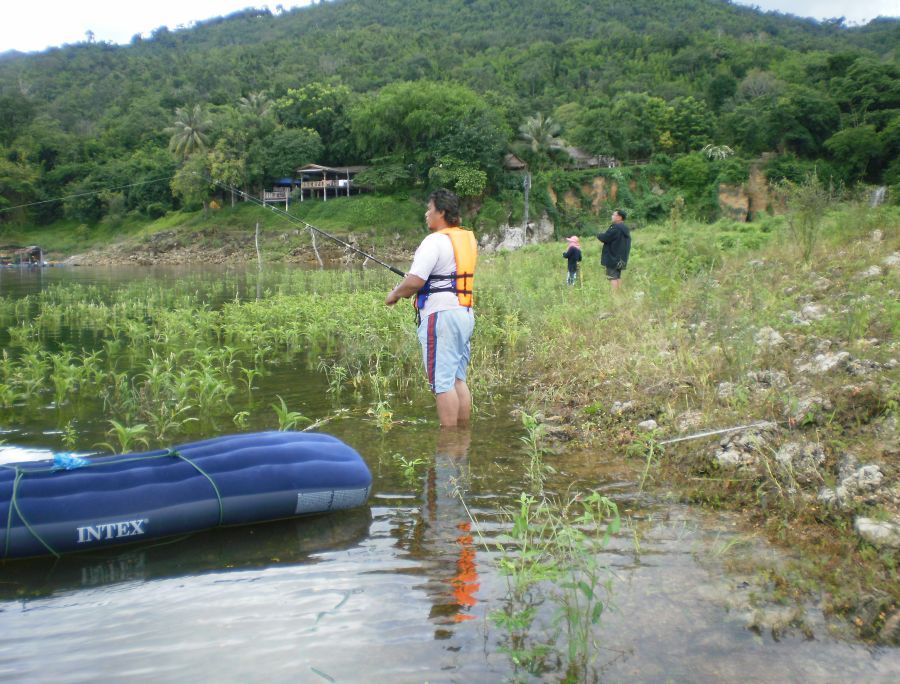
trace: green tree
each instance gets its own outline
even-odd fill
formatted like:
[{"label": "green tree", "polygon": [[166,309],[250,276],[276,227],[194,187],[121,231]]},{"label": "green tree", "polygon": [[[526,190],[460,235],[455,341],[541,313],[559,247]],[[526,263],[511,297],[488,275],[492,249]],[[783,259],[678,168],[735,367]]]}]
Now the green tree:
[{"label": "green tree", "polygon": [[175,110],[175,120],[172,126],[166,129],[166,132],[171,134],[169,147],[180,159],[185,159],[195,152],[205,150],[208,144],[208,138],[206,132],[212,122],[204,108],[200,104],[196,104],[192,107],[180,107]]},{"label": "green tree", "polygon": [[268,97],[265,91],[261,91],[254,93],[250,93],[246,96],[240,98],[238,102],[238,108],[242,113],[251,118],[263,119],[269,116],[273,110],[274,104]]},{"label": "green tree", "polygon": [[355,105],[350,114],[352,132],[359,148],[368,158],[386,158],[408,165],[414,177],[425,180],[429,170],[439,156],[451,152],[463,161],[480,164],[482,153],[478,144],[465,149],[460,143],[466,140],[488,139],[488,149],[499,151],[501,147],[495,140],[505,137],[500,119],[482,98],[466,87],[457,84],[419,81],[392,83]]},{"label": "green tree", "polygon": [[855,124],[861,124],[870,112],[886,109],[900,109],[900,70],[894,63],[881,63],[870,57],[859,57],[848,67],[844,76],[835,78],[831,83],[833,95],[844,111],[850,112]]},{"label": "green tree", "polygon": [[609,121],[610,128],[606,133],[611,139],[615,156],[621,159],[645,159],[650,157],[660,148],[665,149],[666,138],[662,135],[668,132],[672,115],[672,108],[661,98],[642,93],[626,92],[616,98],[613,104]]},{"label": "green tree", "polygon": [[190,210],[202,206],[206,211],[208,199],[216,189],[216,185],[210,182],[210,172],[208,160],[205,155],[193,155],[186,160],[176,173],[170,184],[173,194],[180,199],[184,208]]},{"label": "green tree", "polygon": [[533,116],[529,117],[519,126],[519,139],[524,142],[524,147],[519,148],[531,166],[537,170],[543,169],[552,163],[554,156],[564,149],[564,142],[560,136],[562,126],[550,116],[545,116],[540,112]]},{"label": "green tree", "polygon": [[825,142],[825,146],[829,151],[843,174],[845,181],[854,182],[864,178],[871,162],[882,154],[883,147],[882,142],[872,125],[864,125],[857,127],[844,129],[831,137]]},{"label": "green tree", "polygon": [[309,163],[316,162],[322,152],[322,144],[318,133],[310,128],[294,129],[283,128],[277,130],[260,142],[254,145],[252,155],[259,163],[265,179],[273,179],[283,177],[293,177],[296,169]]},{"label": "green tree", "polygon": [[[26,203],[34,197],[35,185],[37,178],[37,170],[24,162],[15,162],[8,159],[7,151],[0,147],[0,210]],[[23,216],[25,212],[0,211],[0,224],[11,220],[17,216]]]},{"label": "green tree", "polygon": [[675,150],[684,152],[697,150],[710,143],[714,125],[714,117],[704,102],[689,96],[676,98],[672,103],[672,115],[669,129],[674,140]]},{"label": "green tree", "polygon": [[770,139],[781,152],[790,150],[802,155],[813,156],[819,153],[825,140],[840,127],[840,114],[836,103],[826,94],[804,85],[789,85],[776,100],[774,106],[765,112]]},{"label": "green tree", "polygon": [[288,89],[287,94],[276,101],[275,108],[279,121],[287,127],[294,128],[309,128],[318,132],[323,144],[323,153],[326,163],[336,164],[348,161],[355,150],[351,133],[349,112],[355,98],[347,86],[340,84],[335,85],[321,82],[314,82],[297,89]]},{"label": "green tree", "polygon": [[487,185],[487,173],[473,165],[454,158],[449,157],[440,159],[436,165],[432,166],[429,172],[429,179],[433,187],[445,187],[453,190],[461,197],[476,197],[483,194]]},{"label": "green tree", "polygon": [[225,141],[220,140],[207,156],[207,161],[210,175],[212,179],[230,186],[229,192],[232,208],[235,204],[235,188],[242,188],[247,181],[246,166],[244,158],[232,154],[228,149]]},{"label": "green tree", "polygon": [[699,210],[706,210],[708,202],[708,197],[712,194],[710,185],[712,178],[712,168],[710,162],[702,152],[697,152],[677,158],[671,166],[670,177],[673,185],[684,192],[685,199],[692,208]]}]

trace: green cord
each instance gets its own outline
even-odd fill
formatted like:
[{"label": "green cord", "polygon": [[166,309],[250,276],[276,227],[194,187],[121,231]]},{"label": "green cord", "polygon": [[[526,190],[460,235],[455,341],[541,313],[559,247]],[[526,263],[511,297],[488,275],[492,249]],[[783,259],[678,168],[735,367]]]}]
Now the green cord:
[{"label": "green cord", "polygon": [[[59,558],[60,554],[45,541],[31,525],[21,511],[18,502],[18,488],[20,480],[28,473],[54,472],[57,468],[53,467],[22,470],[19,466],[7,464],[0,464],[0,467],[14,470],[15,475],[8,513],[3,557],[8,557],[12,524],[12,515],[14,510],[28,530],[54,557]],[[216,495],[219,511],[218,525],[222,525],[224,518],[224,507],[221,494],[212,476],[191,460],[174,449],[169,449],[162,453],[149,456],[142,456],[116,460],[116,464],[173,456],[180,459],[193,467],[210,482]],[[96,467],[108,464],[93,462],[80,467]]]},{"label": "green cord", "polygon": [[13,508],[28,530],[54,557],[59,558],[60,554],[41,537],[24,516],[19,508],[17,496],[19,483],[24,475],[25,472],[16,467],[16,476],[13,485],[12,496],[10,502],[10,512],[6,534],[6,550],[5,555],[8,555],[8,549],[11,530],[11,513]]},{"label": "green cord", "polygon": [[216,495],[219,509],[219,518],[218,525],[222,525],[224,518],[224,510],[221,495],[217,486],[212,477],[199,466],[191,460],[185,457],[179,452],[173,449],[169,449],[166,455],[174,456],[183,460],[192,466],[210,482]]}]

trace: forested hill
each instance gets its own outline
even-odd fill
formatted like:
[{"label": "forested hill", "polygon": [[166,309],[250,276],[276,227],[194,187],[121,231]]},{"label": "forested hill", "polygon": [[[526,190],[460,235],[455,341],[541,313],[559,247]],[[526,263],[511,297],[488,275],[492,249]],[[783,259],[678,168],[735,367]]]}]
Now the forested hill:
[{"label": "forested hill", "polygon": [[[168,148],[185,115],[197,115],[188,125],[198,148],[215,157],[205,163],[230,166],[229,178],[255,188],[304,161],[381,164],[383,181],[403,184],[396,169],[414,167],[410,181],[425,179],[441,155],[485,176],[488,190],[498,187],[499,160],[528,117],[553,115],[565,140],[589,151],[629,159],[690,153],[709,143],[727,145],[745,156],[771,150],[809,160],[824,158],[847,180],[882,180],[900,149],[900,84],[896,62],[900,22],[888,19],[853,28],[757,11],[718,0],[335,0],[286,12],[247,10],[176,31],[163,27],[125,47],[87,42],[28,56],[9,52],[0,59],[0,207],[151,174],[170,174],[196,151],[192,145]],[[399,102],[420,112],[419,129],[388,134]],[[169,208],[180,202],[177,196],[125,197],[128,209],[144,210],[150,203]],[[421,114],[428,104],[410,102],[412,92],[423,98],[444,96],[448,114]],[[406,82],[420,82],[420,88],[403,91]],[[433,147],[433,155],[412,148]]]},{"label": "forested hill", "polygon": [[[66,99],[85,86],[81,108],[97,111],[113,101],[126,101],[135,96],[135,88],[151,88],[177,102],[189,98],[225,104],[237,93],[267,89],[273,94],[318,78],[337,76],[355,91],[364,92],[396,80],[453,79],[477,88],[506,89],[520,96],[547,98],[533,104],[539,108],[564,102],[573,89],[610,94],[639,87],[653,91],[664,86],[678,94],[691,94],[690,80],[733,56],[727,53],[742,45],[745,53],[774,50],[778,59],[794,51],[820,50],[833,52],[858,46],[882,55],[894,52],[900,40],[900,22],[882,20],[865,27],[846,29],[838,25],[757,11],[718,0],[332,0],[275,16],[267,10],[247,10],[197,24],[196,28],[174,31],[160,26],[147,41],[136,37],[129,47],[84,43],[29,56],[10,55],[0,62],[2,88],[22,87],[40,101]],[[748,53],[734,66],[747,68]]]}]

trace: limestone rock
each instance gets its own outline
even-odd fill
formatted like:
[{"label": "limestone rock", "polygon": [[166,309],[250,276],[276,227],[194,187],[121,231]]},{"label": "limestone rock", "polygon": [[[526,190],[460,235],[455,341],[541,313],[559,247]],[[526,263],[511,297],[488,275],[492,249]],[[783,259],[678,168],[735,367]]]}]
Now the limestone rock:
[{"label": "limestone rock", "polygon": [[870,492],[878,489],[881,485],[884,476],[879,466],[875,465],[867,465],[861,467],[850,475],[842,480],[841,484],[850,494]]},{"label": "limestone rock", "polygon": [[778,434],[778,426],[774,423],[767,423],[755,428],[726,436],[720,441],[719,446],[713,457],[720,467],[729,468],[754,468],[759,462],[761,450]]},{"label": "limestone rock", "polygon": [[810,361],[805,363],[801,360],[798,360],[797,367],[798,372],[816,374],[824,374],[836,369],[839,370],[846,370],[850,364],[852,358],[849,352],[843,351],[835,353],[820,353],[813,357]]},{"label": "limestone rock", "polygon": [[770,327],[763,327],[757,331],[754,341],[757,346],[766,349],[775,349],[784,345],[785,341],[779,332]]},{"label": "limestone rock", "polygon": [[648,419],[637,424],[638,429],[644,432],[652,432],[658,429],[658,425],[656,421],[652,419]]},{"label": "limestone rock", "polygon": [[858,535],[871,544],[882,547],[900,548],[900,525],[896,520],[888,521],[875,520],[871,518],[857,517],[854,522],[854,528]]},{"label": "limestone rock", "polygon": [[780,389],[788,386],[789,380],[787,374],[782,371],[767,369],[756,371],[750,371],[747,376],[751,383],[755,385],[754,389]]},{"label": "limestone rock", "polygon": [[717,398],[722,401],[726,401],[732,398],[735,394],[736,387],[734,383],[725,381],[718,384],[716,391]]},{"label": "limestone rock", "polygon": [[703,424],[704,416],[703,412],[699,411],[686,411],[675,418],[675,426],[679,432],[685,432],[692,429],[700,427]]},{"label": "limestone rock", "polygon": [[832,404],[828,399],[816,394],[810,394],[786,405],[785,408],[785,415],[791,423],[800,425],[811,424],[823,424],[828,414],[832,409]]},{"label": "limestone rock", "polygon": [[610,414],[617,417],[621,417],[635,412],[636,408],[636,405],[634,401],[627,401],[625,402],[615,401],[610,408]]},{"label": "limestone rock", "polygon": [[790,442],[781,446],[775,455],[775,459],[782,469],[793,476],[799,483],[809,483],[815,481],[821,481],[820,468],[825,460],[825,453],[820,445],[812,443],[804,443]]},{"label": "limestone rock", "polygon": [[813,303],[809,303],[802,307],[800,314],[805,320],[812,321],[821,320],[827,316],[828,312],[828,308],[824,305]]},{"label": "limestone rock", "polygon": [[882,275],[882,269],[878,265],[874,265],[858,274],[859,279],[868,279],[877,278]]}]

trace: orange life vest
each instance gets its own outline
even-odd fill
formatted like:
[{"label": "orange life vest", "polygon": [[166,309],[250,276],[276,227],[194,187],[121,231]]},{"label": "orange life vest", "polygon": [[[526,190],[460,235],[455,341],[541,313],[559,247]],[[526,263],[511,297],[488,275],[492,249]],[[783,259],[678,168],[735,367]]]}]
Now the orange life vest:
[{"label": "orange life vest", "polygon": [[[414,300],[414,304],[417,309],[423,308],[426,300],[430,294],[438,292],[453,292],[457,294],[460,305],[464,307],[472,307],[474,301],[473,290],[475,270],[477,259],[477,243],[473,232],[459,227],[450,227],[435,232],[447,235],[450,238],[454,254],[456,268],[454,272],[449,274],[434,274],[430,275]],[[451,284],[438,287],[432,287],[432,281],[450,280]]]}]

